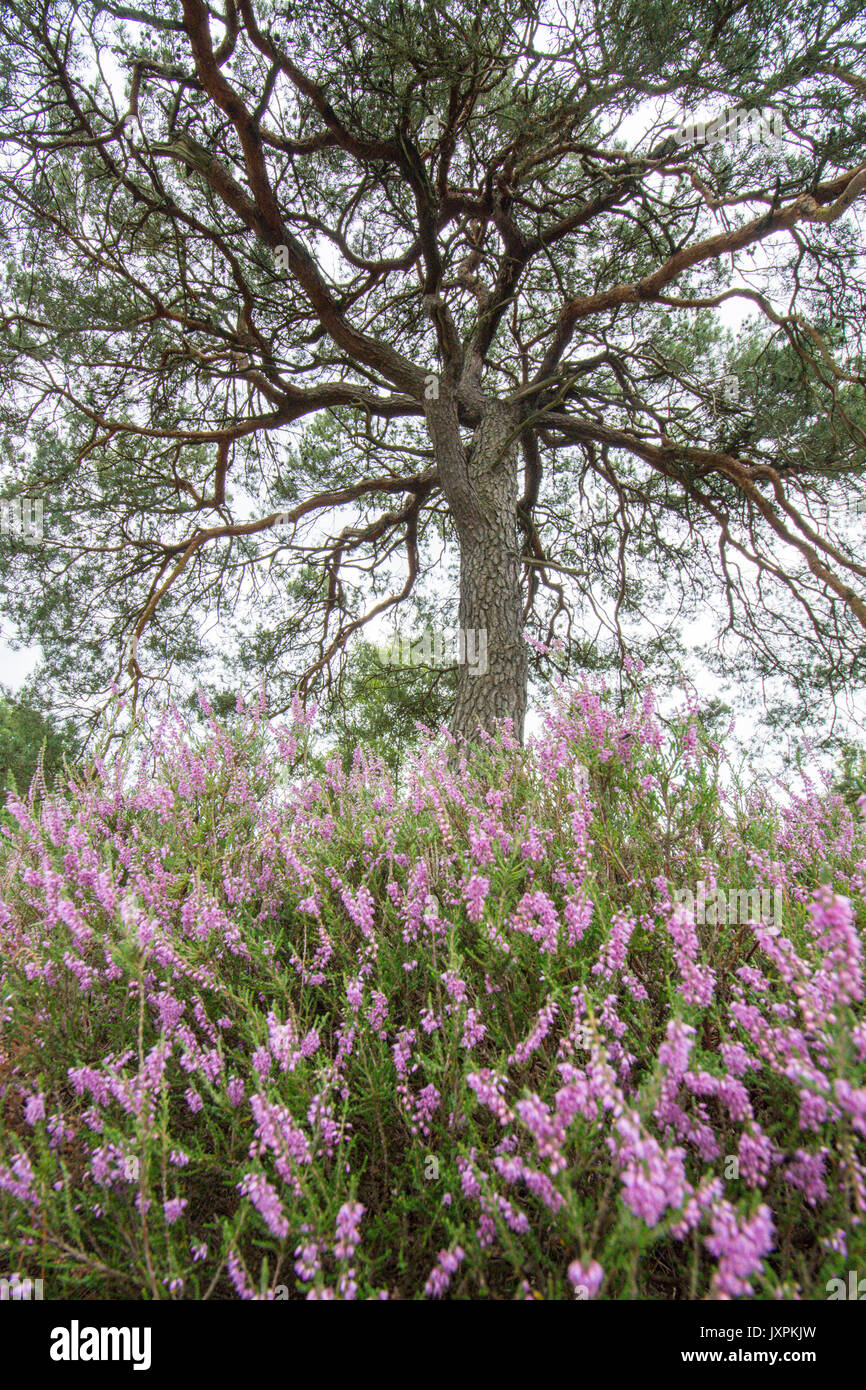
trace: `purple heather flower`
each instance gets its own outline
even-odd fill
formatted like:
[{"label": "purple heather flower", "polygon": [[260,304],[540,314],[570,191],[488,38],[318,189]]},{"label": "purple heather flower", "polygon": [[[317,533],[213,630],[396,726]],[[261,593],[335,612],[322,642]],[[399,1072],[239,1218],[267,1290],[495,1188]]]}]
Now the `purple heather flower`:
[{"label": "purple heather flower", "polygon": [[465,1252],[460,1246],[456,1246],[453,1251],[441,1250],[436,1263],[425,1285],[424,1293],[429,1297],[440,1298],[449,1288],[452,1277],[456,1273],[465,1257]]},{"label": "purple heather flower", "polygon": [[342,1204],[338,1212],[336,1222],[336,1229],[337,1241],[334,1247],[334,1253],[337,1259],[349,1260],[356,1250],[358,1243],[358,1226],[366,1208],[356,1200]]},{"label": "purple heather flower", "polygon": [[25,1122],[32,1127],[40,1120],[45,1119],[45,1098],[43,1093],[37,1092],[30,1096],[25,1103]]},{"label": "purple heather flower", "polygon": [[568,1267],[567,1275],[575,1293],[588,1299],[594,1298],[597,1294],[604,1278],[604,1272],[601,1265],[597,1261],[593,1261],[585,1266],[579,1261],[573,1261]]}]

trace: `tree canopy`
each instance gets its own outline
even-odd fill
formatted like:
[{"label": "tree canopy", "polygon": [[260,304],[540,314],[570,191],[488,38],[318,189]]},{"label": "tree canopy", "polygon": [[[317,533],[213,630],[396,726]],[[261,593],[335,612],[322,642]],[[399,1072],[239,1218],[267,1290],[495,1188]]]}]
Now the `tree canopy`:
[{"label": "tree canopy", "polygon": [[462,734],[504,715],[523,728],[528,662],[524,632],[550,647],[561,668],[618,659],[642,633],[645,660],[675,664],[690,643],[714,669],[777,691],[780,710],[798,716],[863,685],[866,623],[863,197],[866,192],[864,21],[858,0],[695,0],[687,12],[658,0],[447,0],[310,0],[302,5],[259,0],[143,0],[135,4],[12,0],[0,14],[0,256],[4,261],[0,419],[9,474],[3,494],[43,497],[46,533],[38,545],[4,536],[2,587],[22,638],[41,643],[50,677],[75,702],[130,683],[136,699],[227,666],[266,675],[276,700],[329,685],[360,633],[415,603],[438,606],[443,625],[488,631],[489,671],[456,670],[454,728]]}]

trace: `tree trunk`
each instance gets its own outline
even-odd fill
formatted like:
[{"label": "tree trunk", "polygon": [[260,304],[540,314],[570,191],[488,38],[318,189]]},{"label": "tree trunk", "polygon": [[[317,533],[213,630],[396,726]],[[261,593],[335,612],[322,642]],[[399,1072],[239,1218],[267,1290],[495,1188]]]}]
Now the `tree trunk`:
[{"label": "tree trunk", "polygon": [[487,401],[468,453],[462,446],[454,401],[447,398],[428,404],[428,422],[443,485],[457,531],[460,559],[460,607],[461,656],[452,726],[455,736],[472,740],[480,727],[490,732],[498,719],[510,718],[515,736],[522,741],[527,697],[527,655],[522,633],[522,571],[517,519],[517,416],[496,401]]}]

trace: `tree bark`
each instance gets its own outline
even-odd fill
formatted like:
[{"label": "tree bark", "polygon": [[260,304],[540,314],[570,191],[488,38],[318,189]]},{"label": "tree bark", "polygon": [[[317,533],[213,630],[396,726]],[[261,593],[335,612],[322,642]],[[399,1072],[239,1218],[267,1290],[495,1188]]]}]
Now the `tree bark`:
[{"label": "tree bark", "polygon": [[480,728],[491,732],[497,720],[510,719],[515,736],[522,741],[527,698],[527,655],[522,633],[522,570],[517,518],[518,482],[517,414],[497,401],[486,400],[468,451],[462,444],[453,395],[447,391],[427,405],[427,419],[443,487],[455,523],[460,555],[460,585],[459,622],[462,650],[451,729],[456,737],[472,741]]}]

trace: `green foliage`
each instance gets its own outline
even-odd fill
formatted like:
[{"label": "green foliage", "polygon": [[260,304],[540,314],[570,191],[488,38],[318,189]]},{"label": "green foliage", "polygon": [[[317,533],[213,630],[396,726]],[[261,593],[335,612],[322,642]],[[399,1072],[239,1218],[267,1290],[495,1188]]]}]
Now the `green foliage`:
[{"label": "green foliage", "polygon": [[81,744],[71,724],[60,724],[40,703],[34,692],[14,694],[0,686],[0,798],[5,801],[5,794],[10,791],[26,796],[40,764],[46,785],[50,787],[56,777],[62,773],[67,762],[76,759]]},{"label": "green foliage", "polygon": [[[866,746],[849,743],[843,748],[840,767],[835,784],[835,789],[838,793],[852,809],[857,807],[858,801],[866,796]],[[862,808],[866,814],[866,805]]]},{"label": "green foliage", "polygon": [[351,766],[358,746],[382,760],[397,779],[408,758],[418,747],[420,733],[416,726],[419,722],[435,733],[448,719],[453,704],[456,681],[455,670],[384,664],[379,647],[369,643],[361,643],[352,657],[338,689],[327,704],[324,737],[334,737],[334,750],[347,772]]}]

